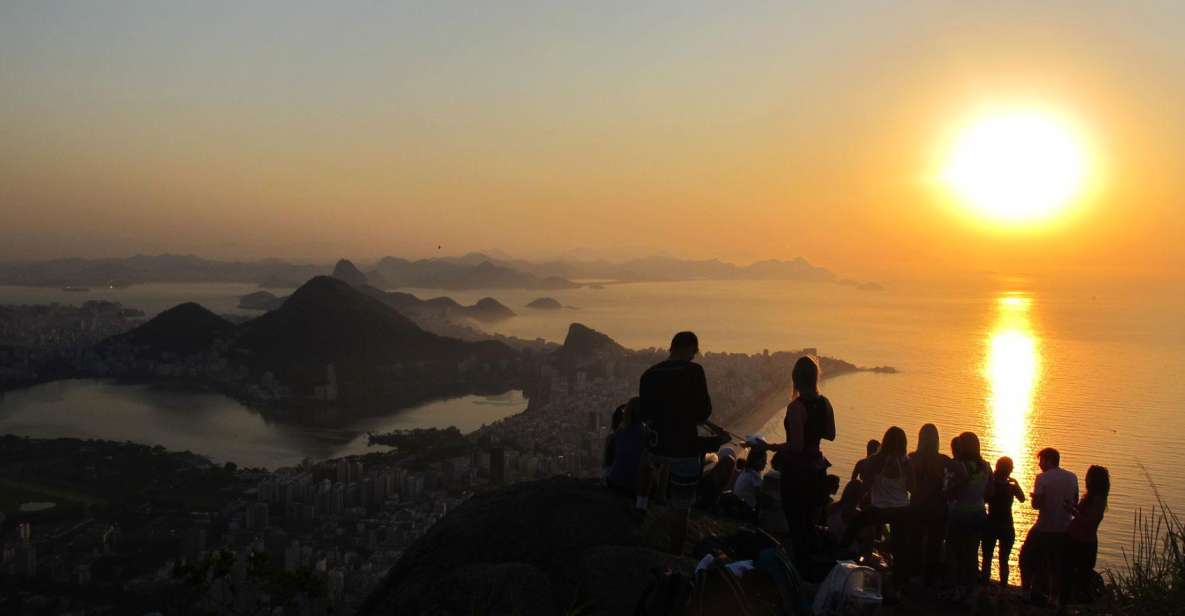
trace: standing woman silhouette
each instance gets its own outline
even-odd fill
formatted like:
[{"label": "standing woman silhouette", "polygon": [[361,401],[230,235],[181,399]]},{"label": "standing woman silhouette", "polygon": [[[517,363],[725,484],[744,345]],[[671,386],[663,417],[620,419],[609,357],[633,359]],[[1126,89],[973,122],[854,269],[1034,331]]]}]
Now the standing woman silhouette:
[{"label": "standing woman silhouette", "polygon": [[816,524],[827,497],[826,470],[830,465],[820,449],[821,440],[835,441],[836,432],[833,408],[828,399],[819,393],[818,382],[821,369],[812,357],[805,356],[798,359],[792,370],[793,393],[783,421],[788,442],[778,447],[784,457],[781,482],[782,500],[796,559],[803,561],[809,558],[818,546],[815,535]]}]

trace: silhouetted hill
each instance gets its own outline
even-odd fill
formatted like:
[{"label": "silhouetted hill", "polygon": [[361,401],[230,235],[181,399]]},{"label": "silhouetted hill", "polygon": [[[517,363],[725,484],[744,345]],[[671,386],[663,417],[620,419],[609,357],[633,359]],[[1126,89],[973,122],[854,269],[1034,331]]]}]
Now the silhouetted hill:
[{"label": "silhouetted hill", "polygon": [[331,275],[336,279],[341,280],[353,286],[360,286],[368,284],[368,279],[352,262],[346,259],[341,259],[336,264]]},{"label": "silhouetted hill", "polygon": [[516,316],[516,313],[508,307],[494,299],[489,297],[485,297],[478,300],[468,311],[468,316],[478,321],[485,322],[499,322],[510,318]]},{"label": "silhouetted hill", "polygon": [[363,287],[365,292],[408,317],[414,320],[427,318],[454,321],[461,319],[470,319],[485,323],[499,322],[516,316],[515,312],[495,299],[487,297],[479,300],[474,305],[466,306],[448,297],[439,297],[422,300],[412,294],[398,291],[385,292],[371,287]]},{"label": "silhouetted hill", "polygon": [[426,259],[414,261],[393,257],[384,257],[375,265],[375,271],[379,272],[390,286],[447,289],[510,288],[533,289],[554,289],[573,288],[578,286],[570,281],[557,277],[541,277],[509,267],[500,266],[489,260],[474,263],[467,261],[460,262],[440,259]]},{"label": "silhouetted hill", "polygon": [[251,310],[271,310],[278,307],[282,304],[283,299],[267,291],[257,291],[240,297],[238,305],[239,308]]},{"label": "silhouetted hill", "polygon": [[330,363],[367,365],[413,361],[459,361],[472,354],[494,357],[509,351],[500,343],[467,343],[428,333],[391,307],[335,278],[320,276],[312,279],[292,294],[281,307],[243,325],[235,347],[251,352],[256,359],[266,364],[289,363],[323,365]]},{"label": "silhouetted hill", "polygon": [[99,345],[104,349],[122,345],[135,349],[142,349],[149,355],[172,353],[179,355],[189,355],[209,349],[215,340],[232,337],[235,331],[235,325],[196,303],[184,303],[162,312],[147,322],[125,333],[112,337]]},{"label": "silhouetted hill", "polygon": [[627,349],[608,336],[579,323],[572,323],[561,348],[555,354],[573,357],[589,357],[599,355],[628,353]]},{"label": "silhouetted hill", "polygon": [[521,483],[473,497],[448,513],[406,551],[358,612],[363,615],[408,614],[519,614],[525,616],[544,616],[572,613],[572,606],[581,606],[581,614],[631,614],[645,592],[653,568],[691,571],[695,563],[646,547],[640,520],[631,515],[632,499],[609,491],[595,481],[558,477]]}]

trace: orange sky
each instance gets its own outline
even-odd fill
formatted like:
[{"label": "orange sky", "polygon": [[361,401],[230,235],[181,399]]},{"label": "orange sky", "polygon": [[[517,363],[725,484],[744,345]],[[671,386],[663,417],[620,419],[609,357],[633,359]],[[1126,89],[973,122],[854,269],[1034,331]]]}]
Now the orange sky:
[{"label": "orange sky", "polygon": [[[805,8],[774,5],[518,6],[494,12],[459,5],[232,3],[182,7],[133,2],[112,6],[5,3],[0,10],[0,220],[6,236],[0,258],[109,255],[171,251],[222,257],[367,257],[499,249],[518,256],[550,256],[574,251],[612,258],[657,253],[741,261],[802,256],[838,271],[864,277],[971,271],[1116,273],[1177,276],[1185,257],[1185,38],[1178,32],[1185,10],[1171,2],[1111,6],[1086,3],[1000,3],[974,9],[962,3],[876,4]],[[1096,189],[1049,229],[1000,229],[970,219],[929,181],[942,142],[976,108],[1001,104],[1051,108],[1080,128],[1100,169]]]}]

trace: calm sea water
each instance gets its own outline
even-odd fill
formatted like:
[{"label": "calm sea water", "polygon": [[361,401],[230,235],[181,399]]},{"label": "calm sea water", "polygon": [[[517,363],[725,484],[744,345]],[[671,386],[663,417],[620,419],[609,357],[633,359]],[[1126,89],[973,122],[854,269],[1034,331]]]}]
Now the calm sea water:
[{"label": "calm sea water", "polygon": [[263,415],[221,394],[144,385],[127,385],[95,380],[71,380],[54,382],[5,394],[0,400],[0,432],[39,437],[95,438],[160,445],[172,450],[197,452],[217,462],[231,461],[244,466],[274,468],[299,464],[305,458],[321,459],[385,450],[386,447],[368,448],[367,432],[383,432],[398,429],[457,426],[464,433],[525,409],[527,402],[519,390],[493,396],[469,396],[432,402],[386,414],[364,418],[333,429],[297,425],[266,419]]},{"label": "calm sea water", "polygon": [[[1154,484],[1169,505],[1185,512],[1185,399],[1185,292],[1180,286],[1141,288],[1111,285],[1086,287],[1002,279],[996,282],[955,286],[898,288],[873,293],[832,285],[761,282],[693,282],[628,284],[550,292],[411,290],[424,298],[446,294],[466,303],[491,295],[520,314],[494,328],[501,333],[561,341],[570,322],[577,321],[603,331],[631,348],[665,347],[674,330],[695,329],[705,351],[755,351],[817,347],[821,353],[865,365],[893,365],[900,374],[853,374],[830,380],[823,387],[837,408],[838,439],[826,447],[837,473],[846,478],[868,439],[881,437],[890,424],[905,428],[912,446],[922,423],[936,423],[945,442],[963,430],[979,433],[988,459],[1007,454],[1017,462],[1015,475],[1028,492],[1037,471],[1034,452],[1047,445],[1060,449],[1064,466],[1083,477],[1088,464],[1102,464],[1111,470],[1113,485],[1109,511],[1101,529],[1103,562],[1116,564],[1129,540],[1134,510],[1155,505]],[[102,295],[153,312],[187,300],[203,302],[220,312],[233,311],[239,295],[254,289],[246,285],[147,285]],[[78,294],[39,290],[30,300],[29,290],[0,287],[0,303],[43,301],[79,302]],[[747,422],[771,439],[780,439],[784,405],[779,401]],[[126,394],[102,389],[110,396],[107,405],[131,398],[147,408],[168,405],[142,393]],[[533,311],[524,304],[546,294],[570,307],[559,311]],[[1034,516],[1028,505],[1016,505],[1018,532],[1023,536]],[[185,448],[208,452],[213,431],[195,436]],[[14,395],[0,405],[0,430],[7,431],[4,417]],[[27,425],[51,430],[53,426],[32,416]],[[276,434],[293,429],[264,425]],[[150,422],[155,412],[143,411]]]}]

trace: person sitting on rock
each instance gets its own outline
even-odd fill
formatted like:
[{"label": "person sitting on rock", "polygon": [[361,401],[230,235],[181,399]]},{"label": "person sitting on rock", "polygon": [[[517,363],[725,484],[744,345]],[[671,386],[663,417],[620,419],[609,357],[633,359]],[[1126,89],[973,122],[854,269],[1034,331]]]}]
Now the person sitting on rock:
[{"label": "person sitting on rock", "polygon": [[[699,352],[698,339],[694,332],[685,331],[675,335],[672,340],[668,359],[649,368],[640,378],[639,395],[642,414],[653,435],[647,458],[651,467],[667,478],[668,488],[667,499],[671,510],[668,516],[672,552],[681,554],[686,532],[688,512],[696,500],[696,492],[702,468],[702,453],[697,427],[710,417],[712,408],[703,367],[692,361]],[[638,491],[637,507],[644,510],[648,507],[648,487]]]},{"label": "person sitting on rock", "polygon": [[606,484],[612,488],[635,496],[639,481],[639,473],[644,461],[646,435],[641,419],[639,398],[633,397],[624,407],[620,425],[610,437],[613,451],[613,457],[606,476]]}]

